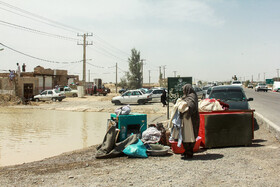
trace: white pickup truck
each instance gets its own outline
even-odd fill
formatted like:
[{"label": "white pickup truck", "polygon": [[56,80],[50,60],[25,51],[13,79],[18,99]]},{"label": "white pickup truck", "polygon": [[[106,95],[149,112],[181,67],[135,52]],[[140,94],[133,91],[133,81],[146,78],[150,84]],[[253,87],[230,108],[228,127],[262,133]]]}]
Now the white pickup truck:
[{"label": "white pickup truck", "polygon": [[78,95],[78,91],[76,90],[74,90],[69,87],[59,87],[58,89],[60,92],[61,93],[65,94],[67,98],[68,97],[77,97]]}]

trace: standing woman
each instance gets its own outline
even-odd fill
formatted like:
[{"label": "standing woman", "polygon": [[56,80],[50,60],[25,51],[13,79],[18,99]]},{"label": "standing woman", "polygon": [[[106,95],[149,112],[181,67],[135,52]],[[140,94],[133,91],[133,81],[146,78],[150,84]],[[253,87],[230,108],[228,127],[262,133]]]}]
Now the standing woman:
[{"label": "standing woman", "polygon": [[166,92],[164,88],[163,91],[163,92],[161,96],[161,102],[163,105],[163,107],[166,106]]},{"label": "standing woman", "polygon": [[192,158],[193,156],[193,150],[196,140],[197,135],[198,137],[198,132],[199,128],[200,120],[198,109],[198,97],[191,84],[187,84],[183,86],[183,94],[184,94],[181,99],[185,101],[187,103],[188,109],[185,113],[180,113],[180,118],[182,119],[183,125],[182,129],[183,145],[185,150],[184,155],[184,159]]}]

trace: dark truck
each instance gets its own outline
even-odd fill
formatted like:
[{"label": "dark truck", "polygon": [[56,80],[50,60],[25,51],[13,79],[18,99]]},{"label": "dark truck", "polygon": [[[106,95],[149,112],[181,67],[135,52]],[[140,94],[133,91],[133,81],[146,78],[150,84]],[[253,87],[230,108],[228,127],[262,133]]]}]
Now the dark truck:
[{"label": "dark truck", "polygon": [[110,89],[105,87],[102,83],[102,80],[100,79],[94,79],[94,82],[88,82],[86,85],[86,93],[90,95],[99,95],[97,96],[101,95],[106,96],[109,92],[110,94]]}]

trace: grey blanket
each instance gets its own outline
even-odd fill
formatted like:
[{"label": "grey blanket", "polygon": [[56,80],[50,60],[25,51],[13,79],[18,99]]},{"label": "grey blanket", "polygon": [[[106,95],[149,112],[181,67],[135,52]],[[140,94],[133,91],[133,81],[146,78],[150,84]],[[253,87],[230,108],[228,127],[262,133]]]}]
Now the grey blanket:
[{"label": "grey blanket", "polygon": [[122,151],[129,145],[136,143],[138,139],[136,134],[130,136],[121,142],[115,143],[116,137],[117,135],[116,126],[111,126],[109,130],[107,132],[101,145],[97,147],[97,152],[95,156],[96,158],[101,159],[118,157],[123,155],[123,153]]}]

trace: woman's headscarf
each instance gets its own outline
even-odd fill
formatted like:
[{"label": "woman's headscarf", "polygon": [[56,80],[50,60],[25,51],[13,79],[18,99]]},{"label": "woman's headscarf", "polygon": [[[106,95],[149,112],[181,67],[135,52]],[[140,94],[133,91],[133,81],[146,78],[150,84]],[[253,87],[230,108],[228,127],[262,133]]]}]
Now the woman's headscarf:
[{"label": "woman's headscarf", "polygon": [[193,88],[191,84],[185,84],[183,87],[183,94],[182,99],[186,101],[188,103],[189,107],[191,107],[195,109],[199,109],[197,108],[198,106],[198,98],[196,93]]}]

